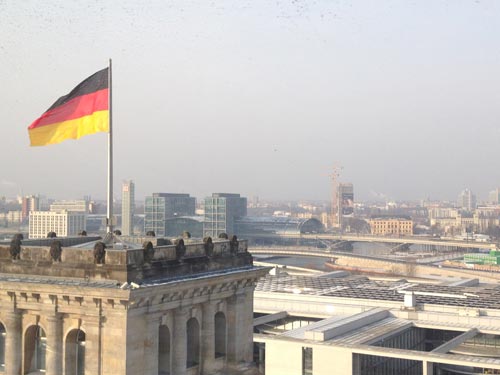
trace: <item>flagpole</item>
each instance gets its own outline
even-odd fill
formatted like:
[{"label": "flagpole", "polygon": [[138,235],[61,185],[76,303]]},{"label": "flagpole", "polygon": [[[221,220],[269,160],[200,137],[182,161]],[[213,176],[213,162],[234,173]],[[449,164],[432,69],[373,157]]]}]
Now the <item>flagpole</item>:
[{"label": "flagpole", "polygon": [[107,195],[107,216],[106,220],[107,226],[107,233],[112,233],[113,231],[113,166],[113,153],[112,120],[113,115],[112,106],[112,61],[113,60],[109,59],[108,84],[108,97],[109,117],[109,121],[108,128],[109,126],[108,137],[108,165],[107,188],[108,188]]}]

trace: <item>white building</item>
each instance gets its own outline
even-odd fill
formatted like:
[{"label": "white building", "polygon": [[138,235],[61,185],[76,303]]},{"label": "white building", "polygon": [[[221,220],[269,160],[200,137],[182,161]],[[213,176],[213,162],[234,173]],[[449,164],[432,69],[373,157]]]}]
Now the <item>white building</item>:
[{"label": "white building", "polygon": [[279,375],[385,375],[396,374],[413,375],[500,374],[500,288],[495,284],[478,284],[478,279],[462,279],[447,285],[415,283],[403,279],[391,281],[383,280],[372,280],[362,276],[346,276],[345,272],[308,276],[296,276],[279,272],[259,281],[254,294],[254,312],[258,314],[254,321],[254,341],[257,364],[266,374]]},{"label": "white building", "polygon": [[88,214],[89,210],[88,209],[88,202],[85,200],[64,200],[60,201],[57,201],[53,202],[50,206],[50,211],[56,212],[65,210],[67,211],[78,212],[82,212],[86,214]]},{"label": "white building", "polygon": [[6,213],[0,213],[0,220],[7,222],[9,224],[18,224],[22,222],[22,211],[9,211]]},{"label": "white building", "polygon": [[468,189],[464,189],[461,193],[458,198],[458,207],[464,209],[468,211],[473,211],[476,207],[477,203],[476,196]]},{"label": "white building", "polygon": [[31,211],[29,214],[29,238],[45,238],[49,232],[55,232],[60,237],[75,236],[81,231],[86,229],[86,216],[84,213],[71,211],[62,210],[57,212],[47,211]]},{"label": "white building", "polygon": [[123,182],[122,187],[122,223],[121,230],[122,234],[128,236],[133,234],[133,217],[135,209],[135,184],[132,180]]}]

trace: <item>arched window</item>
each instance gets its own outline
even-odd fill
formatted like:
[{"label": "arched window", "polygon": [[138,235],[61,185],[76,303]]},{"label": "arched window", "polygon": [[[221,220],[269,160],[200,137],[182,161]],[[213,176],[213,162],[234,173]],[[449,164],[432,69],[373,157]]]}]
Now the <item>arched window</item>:
[{"label": "arched window", "polygon": [[186,366],[187,368],[199,365],[200,357],[200,333],[199,324],[196,318],[190,318],[187,322],[187,359]]},{"label": "arched window", "polygon": [[25,373],[29,374],[33,372],[38,373],[41,369],[43,372],[46,368],[46,337],[45,332],[40,326],[36,325],[28,328],[25,334],[24,363]]},{"label": "arched window", "polygon": [[218,312],[215,316],[215,356],[216,358],[220,357],[224,357],[226,354],[226,320],[225,316],[223,312]]},{"label": "arched window", "polygon": [[65,369],[66,375],[84,375],[85,371],[85,347],[86,337],[85,332],[79,329],[75,329],[70,331],[66,337],[65,346]]},{"label": "arched window", "polygon": [[166,325],[161,325],[159,328],[158,356],[158,375],[170,375],[170,362],[171,364],[170,357],[171,353],[170,344],[170,331]]},{"label": "arched window", "polygon": [[5,372],[5,338],[6,334],[5,327],[0,322],[0,372]]}]

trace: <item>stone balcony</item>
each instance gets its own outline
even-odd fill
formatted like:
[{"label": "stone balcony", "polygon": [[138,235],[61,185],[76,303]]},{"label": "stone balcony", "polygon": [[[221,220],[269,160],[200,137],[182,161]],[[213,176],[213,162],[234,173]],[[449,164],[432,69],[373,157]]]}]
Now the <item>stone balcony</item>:
[{"label": "stone balcony", "polygon": [[248,246],[246,240],[240,240],[232,246],[230,240],[218,239],[213,241],[213,248],[203,243],[189,243],[180,248],[176,245],[154,246],[148,250],[140,247],[122,250],[106,249],[104,264],[95,264],[93,244],[89,244],[89,248],[73,247],[64,247],[64,241],[61,256],[61,261],[53,261],[50,252],[50,246],[35,246],[22,244],[20,259],[12,259],[9,244],[0,244],[0,273],[17,275],[74,278],[88,280],[101,280],[116,281],[117,284],[134,282],[140,285],[143,281],[160,280],[167,280],[171,278],[178,278],[210,272],[221,271],[253,265],[252,256],[247,252]]}]

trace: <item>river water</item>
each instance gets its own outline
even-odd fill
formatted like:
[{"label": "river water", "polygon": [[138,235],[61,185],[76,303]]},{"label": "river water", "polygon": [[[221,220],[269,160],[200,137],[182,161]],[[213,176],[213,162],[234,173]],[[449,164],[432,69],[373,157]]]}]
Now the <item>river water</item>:
[{"label": "river water", "polygon": [[[260,261],[282,265],[293,266],[314,269],[324,271],[332,271],[324,265],[327,260],[326,258],[299,256],[274,256],[254,255],[256,261]],[[382,257],[390,257],[391,253],[391,249],[387,244],[381,243],[359,242],[354,242],[353,247],[352,254],[365,256]],[[251,248],[249,250],[251,253]]]}]

